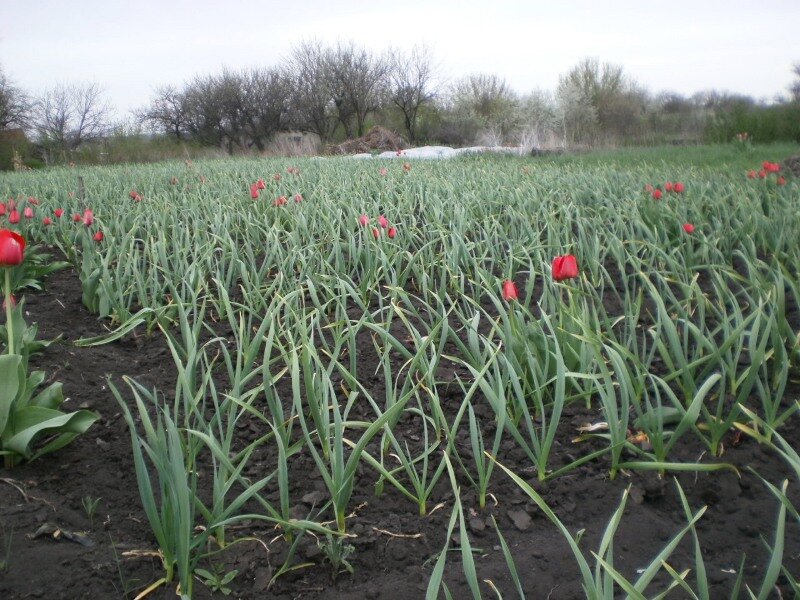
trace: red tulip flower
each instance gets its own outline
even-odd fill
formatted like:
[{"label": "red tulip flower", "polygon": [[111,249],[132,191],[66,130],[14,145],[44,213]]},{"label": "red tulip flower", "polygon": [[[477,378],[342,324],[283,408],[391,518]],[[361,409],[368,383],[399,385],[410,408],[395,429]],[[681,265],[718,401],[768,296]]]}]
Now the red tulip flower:
[{"label": "red tulip flower", "polygon": [[130,198],[135,200],[138,195],[139,195],[137,191],[133,190],[129,192],[129,196]]},{"label": "red tulip flower", "polygon": [[673,190],[673,184],[670,182],[666,182],[664,188],[666,192],[672,192]]},{"label": "red tulip flower", "polygon": [[104,235],[102,231],[98,231],[93,235],[93,240],[98,243],[102,241],[104,239]]},{"label": "red tulip flower", "polygon": [[51,218],[49,217],[44,217],[42,221],[43,225],[47,226],[52,225],[53,222]]},{"label": "red tulip flower", "polygon": [[33,208],[29,206],[25,208],[23,212],[23,216],[27,219],[29,219],[33,218],[34,214]]},{"label": "red tulip flower", "polygon": [[287,201],[286,197],[285,196],[281,196],[274,200],[273,205],[276,206],[282,206],[286,205]]},{"label": "red tulip flower", "polygon": [[72,215],[72,221],[77,223],[81,221],[81,217],[80,214],[76,213]]},{"label": "red tulip flower", "polygon": [[29,197],[28,199],[28,203],[33,205],[35,206],[39,204],[39,202],[37,198],[33,197]]},{"label": "red tulip flower", "polygon": [[783,176],[779,176],[776,181],[777,185],[782,186],[786,184],[786,180]]},{"label": "red tulip flower", "polygon": [[683,193],[685,189],[685,188],[684,184],[680,182],[677,182],[673,184],[673,191],[676,193]]},{"label": "red tulip flower", "polygon": [[252,184],[251,183],[250,190],[251,198],[256,200],[259,196],[259,189],[256,183]]},{"label": "red tulip flower", "polygon": [[266,186],[265,181],[261,178],[259,179],[258,179],[255,185],[256,185],[257,189],[262,190],[266,188]]},{"label": "red tulip flower", "polygon": [[654,189],[653,193],[652,191],[652,196],[654,200],[660,200],[662,197],[662,193],[660,189]]},{"label": "red tulip flower", "polygon": [[578,268],[576,259],[574,255],[564,255],[555,257],[552,262],[552,274],[555,281],[562,281],[568,279],[574,278],[578,276]]},{"label": "red tulip flower", "polygon": [[20,220],[20,216],[19,212],[15,209],[13,209],[10,213],[8,219],[10,224],[15,224],[19,223]]},{"label": "red tulip flower", "polygon": [[88,227],[92,225],[94,221],[93,211],[90,209],[86,209],[84,212],[82,220],[83,220],[83,224]]},{"label": "red tulip flower", "polygon": [[389,224],[389,222],[384,215],[380,215],[378,219],[378,223],[381,227],[382,228],[387,228]]},{"label": "red tulip flower", "polygon": [[0,203],[0,216],[2,216],[6,215],[7,208],[6,207],[5,203]]},{"label": "red tulip flower", "polygon": [[687,234],[692,234],[695,230],[695,226],[690,223],[686,223],[682,225],[684,230]]},{"label": "red tulip flower", "polygon": [[54,210],[54,215],[58,218],[59,218],[63,215],[64,211],[62,208],[58,208]]},{"label": "red tulip flower", "polygon": [[302,195],[298,193],[298,194],[295,195],[294,198],[295,203],[300,203],[304,200],[303,199]]},{"label": "red tulip flower", "polygon": [[518,291],[515,283],[511,280],[505,280],[502,285],[502,295],[503,299],[507,301],[514,300],[518,300]]},{"label": "red tulip flower", "polygon": [[395,227],[390,227],[387,232],[387,234],[390,239],[394,239],[397,235],[397,231]]},{"label": "red tulip flower", "polygon": [[365,226],[369,223],[369,219],[368,215],[364,214],[361,214],[359,218],[359,222],[360,226]]},{"label": "red tulip flower", "polygon": [[754,170],[750,170],[749,172],[748,170],[747,177],[750,179],[755,179],[756,177],[756,173]]},{"label": "red tulip flower", "polygon": [[373,228],[372,231],[373,237],[376,239],[378,239],[380,235],[380,229],[376,228]]},{"label": "red tulip flower", "polygon": [[764,179],[766,176],[766,170],[762,169],[763,170],[760,170],[758,174],[759,178]]},{"label": "red tulip flower", "polygon": [[24,238],[16,232],[6,229],[0,229],[0,266],[5,267],[18,265],[22,263],[24,258],[24,251],[26,243]]}]

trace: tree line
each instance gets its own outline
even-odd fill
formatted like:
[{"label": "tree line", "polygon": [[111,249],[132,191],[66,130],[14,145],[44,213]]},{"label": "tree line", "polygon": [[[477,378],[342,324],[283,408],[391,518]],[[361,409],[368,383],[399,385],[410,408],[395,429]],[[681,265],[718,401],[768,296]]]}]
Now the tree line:
[{"label": "tree line", "polygon": [[272,66],[199,75],[181,85],[159,87],[145,105],[134,111],[125,128],[114,120],[114,113],[99,84],[59,84],[35,96],[16,86],[0,69],[0,131],[21,129],[31,135],[42,158],[49,163],[66,162],[80,149],[113,136],[167,139],[221,149],[228,153],[264,152],[279,132],[296,131],[315,134],[323,144],[363,135],[369,126],[379,124],[401,133],[412,144],[423,142],[453,144],[514,144],[533,148],[562,147],[566,148],[616,144],[687,143],[701,141],[729,141],[738,133],[747,131],[755,141],[800,140],[800,64],[795,65],[787,96],[765,106],[746,96],[712,91],[686,96],[665,91],[654,96],[626,74],[621,66],[586,58],[560,77],[557,89],[519,94],[498,74],[471,74],[449,82],[441,78],[434,55],[425,45],[408,51],[391,49],[378,54],[348,41],[329,46],[317,41],[307,41],[295,46],[284,60]]}]

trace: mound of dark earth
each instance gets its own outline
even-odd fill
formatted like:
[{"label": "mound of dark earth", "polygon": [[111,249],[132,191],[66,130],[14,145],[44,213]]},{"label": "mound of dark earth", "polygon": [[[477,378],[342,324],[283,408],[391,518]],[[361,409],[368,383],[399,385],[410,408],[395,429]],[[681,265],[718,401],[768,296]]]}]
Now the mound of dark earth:
[{"label": "mound of dark earth", "polygon": [[783,160],[783,167],[787,170],[791,172],[795,177],[800,177],[800,155],[796,155]]},{"label": "mound of dark earth", "polygon": [[340,144],[329,147],[329,154],[343,155],[364,153],[368,153],[374,151],[395,151],[407,148],[408,146],[404,139],[397,134],[383,127],[375,126],[363,136],[358,138],[347,140]]}]

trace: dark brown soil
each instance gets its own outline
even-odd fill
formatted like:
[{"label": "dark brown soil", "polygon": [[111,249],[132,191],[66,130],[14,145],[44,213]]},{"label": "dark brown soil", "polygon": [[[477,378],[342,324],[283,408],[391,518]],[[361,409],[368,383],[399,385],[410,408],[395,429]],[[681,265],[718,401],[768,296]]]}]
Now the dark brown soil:
[{"label": "dark brown soil", "polygon": [[[34,360],[50,379],[63,382],[68,408],[89,407],[102,415],[89,432],[58,453],[10,470],[0,470],[0,558],[9,564],[0,575],[0,599],[9,600],[28,598],[132,598],[163,575],[154,539],[141,506],[132,463],[129,432],[107,384],[107,374],[120,386],[124,374],[151,388],[172,391],[175,377],[171,355],[159,335],[126,339],[96,348],[77,348],[73,340],[103,333],[104,325],[83,308],[77,273],[67,270],[51,275],[45,292],[26,294],[29,323],[37,322],[41,339],[65,336]],[[302,542],[295,563],[313,563],[268,583],[286,555],[286,544],[278,532],[257,522],[241,524],[231,532],[232,537],[248,538],[217,556],[215,562],[240,572],[231,585],[234,598],[324,598],[328,599],[423,598],[435,559],[443,546],[454,498],[446,475],[431,497],[429,516],[420,517],[416,507],[387,484],[382,496],[373,495],[375,473],[364,467],[358,477],[347,528],[354,534],[353,575],[344,572],[332,582],[331,569],[312,537]],[[698,526],[713,598],[727,598],[743,556],[746,583],[758,590],[769,557],[762,537],[772,546],[779,502],[749,468],[775,485],[790,477],[790,499],[800,507],[796,480],[776,454],[748,438],[730,435],[722,459],[737,466],[740,472],[687,473],[677,476],[693,510],[709,507]],[[629,485],[632,491],[614,546],[615,566],[632,579],[686,523],[673,478],[659,479],[654,473],[628,472],[610,482],[606,462],[598,460],[545,484],[538,483],[523,454],[509,444],[500,451],[500,460],[533,484],[573,534],[585,529],[580,546],[591,563],[607,522]],[[489,489],[494,498],[485,512],[479,511],[475,494],[465,477],[461,480],[462,498],[482,594],[494,598],[488,580],[507,598],[517,597],[490,516],[494,516],[510,547],[528,599],[583,598],[576,563],[560,533],[510,479],[496,469]],[[293,458],[291,499],[297,513],[307,515],[324,488],[311,458],[303,453]],[[578,425],[598,418],[573,406],[564,417],[552,465],[566,464],[588,449],[572,443]],[[461,569],[461,552],[450,550],[445,577],[454,598],[471,597]],[[800,539],[797,522],[788,517],[784,566],[797,577],[800,573]],[[45,522],[67,531],[87,532],[91,547],[48,535],[32,537]],[[672,460],[709,462],[700,443],[688,436]],[[693,547],[688,536],[668,561],[676,570],[694,569]],[[374,350],[367,339],[358,360],[365,373],[375,373]],[[81,502],[86,496],[101,499],[92,526]],[[780,430],[789,441],[800,440],[797,418]],[[156,589],[148,598],[176,598],[174,584]],[[456,440],[461,455],[470,456],[467,432]],[[196,598],[219,597],[197,582]],[[490,410],[481,411],[478,403],[478,417],[488,423]],[[413,434],[411,419],[400,421]]]},{"label": "dark brown soil", "polygon": [[800,177],[800,155],[795,155],[785,159],[782,165],[796,177]]}]

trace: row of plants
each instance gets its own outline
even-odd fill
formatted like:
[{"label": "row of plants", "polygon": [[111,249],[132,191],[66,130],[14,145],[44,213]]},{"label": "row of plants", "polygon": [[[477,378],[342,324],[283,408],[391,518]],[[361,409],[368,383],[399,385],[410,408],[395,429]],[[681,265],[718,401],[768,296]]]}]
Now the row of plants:
[{"label": "row of plants", "polygon": [[[255,519],[279,526],[286,544],[286,561],[274,578],[296,568],[295,551],[309,534],[320,538],[335,573],[350,566],[348,516],[359,467],[369,467],[378,494],[396,490],[424,516],[444,484],[456,492],[447,537],[459,526],[463,572],[474,597],[482,596],[465,528],[464,485],[473,488],[483,512],[497,475],[507,473],[568,539],[588,598],[646,597],[657,574],[668,574],[670,585],[698,598],[710,598],[696,526],[705,509],[684,503],[686,524],[633,582],[613,566],[613,538],[627,500],[614,512],[591,565],[575,538],[526,480],[503,465],[506,441],[523,453],[541,482],[592,464],[614,478],[626,471],[682,472],[743,468],[725,461],[725,438],[734,429],[773,449],[797,471],[797,453],[778,432],[800,407],[787,393],[800,351],[797,182],[754,186],[740,173],[648,165],[629,169],[571,164],[533,166],[520,160],[476,158],[449,162],[379,165],[336,159],[293,162],[242,160],[83,170],[79,183],[69,169],[10,176],[0,182],[17,206],[32,198],[46,219],[27,219],[8,225],[59,249],[80,273],[85,306],[113,324],[113,333],[79,343],[101,345],[142,330],[165,338],[179,374],[173,390],[149,390],[134,380],[108,383],[128,422],[142,503],[164,562],[164,576],[154,586],[177,581],[180,594],[190,598],[196,578],[207,580],[209,561],[233,542],[231,525]],[[787,515],[798,518],[785,483],[767,482],[779,506],[769,564],[759,585],[738,578],[730,597],[747,585],[753,597],[766,598],[781,575],[796,592],[798,583],[782,564]],[[327,499],[300,520],[291,515],[291,479],[298,457],[310,458],[324,483]],[[585,450],[568,464],[551,464],[553,449],[567,431]],[[670,565],[669,556],[686,535],[694,541],[696,562],[687,568]],[[579,405],[594,419],[581,432],[570,432],[562,417],[568,407]],[[448,548],[435,561],[427,597],[450,594],[442,580]],[[687,461],[681,449],[691,439],[707,448],[707,459]],[[379,384],[363,369],[366,347],[377,357]],[[22,369],[21,346],[7,343],[8,364]],[[522,596],[522,583],[498,528],[515,588]],[[238,424],[256,421],[260,435],[244,437]],[[645,182],[676,180],[662,196]],[[454,443],[462,431],[471,440],[468,452]]]}]

